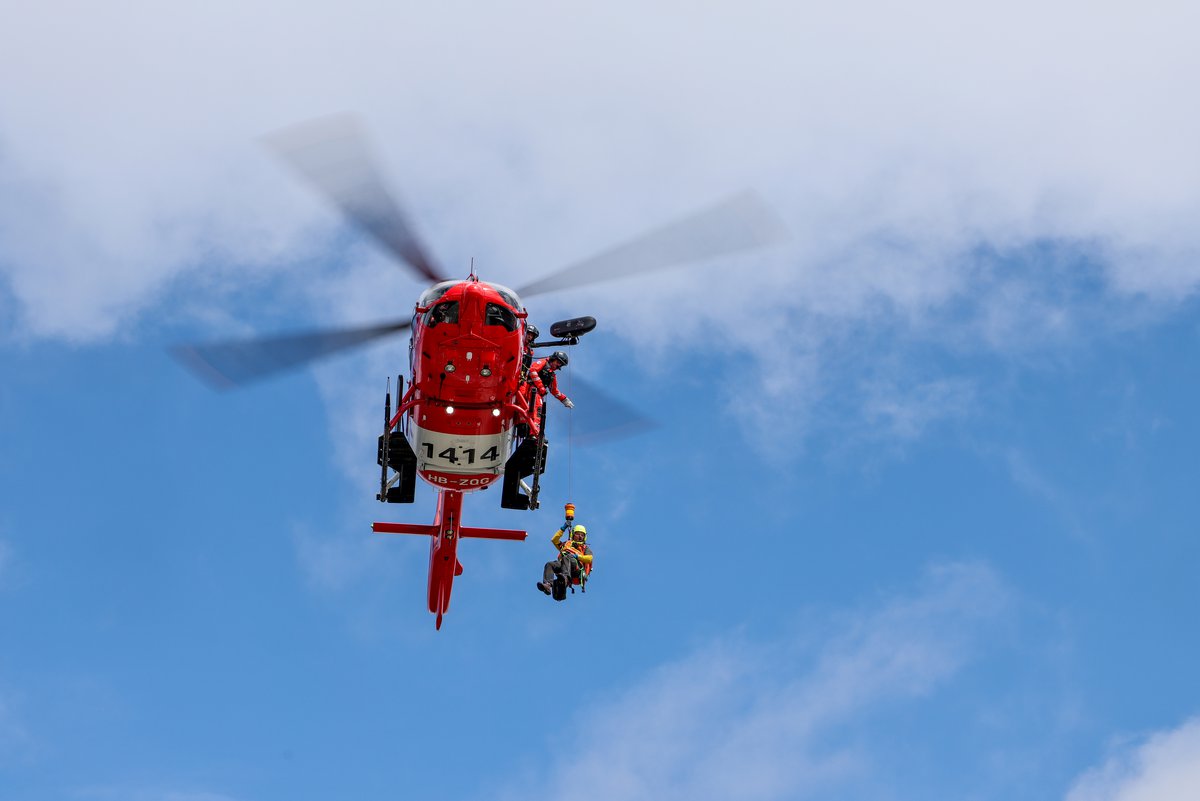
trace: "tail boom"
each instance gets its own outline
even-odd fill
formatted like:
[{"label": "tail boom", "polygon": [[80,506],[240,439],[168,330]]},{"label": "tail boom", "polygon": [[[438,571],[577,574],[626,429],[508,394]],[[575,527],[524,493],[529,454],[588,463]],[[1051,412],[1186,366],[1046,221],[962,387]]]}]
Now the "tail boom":
[{"label": "tail boom", "polygon": [[436,615],[436,627],[440,629],[443,616],[448,609],[454,577],[462,573],[462,567],[456,556],[458,540],[465,537],[519,541],[526,540],[526,531],[503,529],[464,527],[460,525],[463,492],[455,490],[441,490],[438,496],[438,503],[434,523],[430,525],[380,522],[373,523],[372,530],[377,533],[427,535],[431,538],[430,547],[427,595],[429,611]]}]

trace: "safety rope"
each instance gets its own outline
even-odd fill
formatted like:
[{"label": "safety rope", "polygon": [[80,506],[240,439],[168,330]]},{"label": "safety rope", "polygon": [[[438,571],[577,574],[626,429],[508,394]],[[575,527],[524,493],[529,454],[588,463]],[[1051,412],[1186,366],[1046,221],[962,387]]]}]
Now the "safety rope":
[{"label": "safety rope", "polygon": [[[568,495],[567,502],[573,502],[573,429],[574,408],[567,411],[568,421]],[[573,370],[568,372],[567,380],[568,386],[568,396],[574,404],[573,379]]]}]

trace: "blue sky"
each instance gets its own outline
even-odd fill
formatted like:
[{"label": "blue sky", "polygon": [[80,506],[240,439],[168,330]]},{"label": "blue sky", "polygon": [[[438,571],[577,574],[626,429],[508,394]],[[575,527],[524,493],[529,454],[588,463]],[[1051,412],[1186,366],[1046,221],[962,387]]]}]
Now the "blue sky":
[{"label": "blue sky", "polygon": [[[572,15],[532,1],[485,11],[361,2],[324,7],[229,7],[20,10],[0,29],[0,606],[0,798],[162,801],[603,798],[1170,800],[1200,795],[1196,498],[1200,390],[1198,115],[1185,99],[1199,74],[1193,9],[1165,2],[1143,12],[1015,3],[1002,19],[936,1],[832,10],[759,2],[645,9],[624,1]],[[266,132],[346,108],[360,113],[419,228],[451,273],[474,258],[484,278],[516,286],[746,186],[758,189],[793,231],[785,246],[665,274],[529,300],[536,323],[589,313],[601,320],[569,367],[637,405],[659,425],[636,439],[582,448],[558,431],[540,513],[506,512],[490,492],[467,498],[469,523],[529,529],[528,543],[469,542],[443,631],[424,609],[425,542],[370,535],[372,520],[431,520],[432,491],[408,508],[376,504],[374,450],[385,378],[407,361],[403,339],[232,393],[213,394],[166,356],[171,343],[405,316],[423,287],[346,228],[256,144]],[[569,485],[598,557],[589,593],[556,605],[533,588],[567,494]]]}]

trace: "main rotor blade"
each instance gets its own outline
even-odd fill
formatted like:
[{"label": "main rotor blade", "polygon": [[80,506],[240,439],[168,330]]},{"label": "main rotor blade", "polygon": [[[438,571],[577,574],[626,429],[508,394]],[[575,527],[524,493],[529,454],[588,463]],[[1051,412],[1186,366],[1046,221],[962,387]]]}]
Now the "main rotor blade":
[{"label": "main rotor blade", "polygon": [[246,340],[217,342],[208,344],[177,346],[171,350],[173,356],[196,375],[217,389],[226,389],[249,383],[393,333],[405,331],[411,327],[411,322],[405,321],[351,329],[316,331]]},{"label": "main rotor blade", "polygon": [[561,434],[568,430],[576,444],[585,445],[596,444],[635,435],[653,428],[655,424],[631,406],[602,391],[597,385],[579,376],[566,376],[560,373],[559,386],[573,401],[575,408],[569,410],[557,408],[557,403],[547,396],[546,401],[553,406],[548,412],[555,429]]},{"label": "main rotor blade", "polygon": [[783,241],[787,234],[785,226],[755,193],[748,191],[729,198],[713,206],[650,232],[518,289],[517,293],[522,297],[626,277],[765,246]]},{"label": "main rotor blade", "polygon": [[445,280],[441,272],[427,255],[398,203],[385,186],[366,137],[354,116],[342,115],[314,121],[284,130],[265,138],[272,150],[338,208],[347,221],[364,231],[388,251],[429,281],[438,282]]}]

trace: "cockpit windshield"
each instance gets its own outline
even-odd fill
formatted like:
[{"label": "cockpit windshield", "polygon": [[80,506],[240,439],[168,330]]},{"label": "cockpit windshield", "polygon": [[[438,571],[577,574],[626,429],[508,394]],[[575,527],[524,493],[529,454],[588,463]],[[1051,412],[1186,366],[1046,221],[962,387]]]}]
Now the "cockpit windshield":
[{"label": "cockpit windshield", "polygon": [[493,289],[500,295],[503,300],[511,306],[513,310],[518,311],[524,310],[520,299],[514,291],[504,286],[497,284],[488,282],[487,285]]},{"label": "cockpit windshield", "polygon": [[460,283],[460,281],[451,280],[439,283],[426,290],[420,297],[417,303],[418,307],[428,308],[444,295],[447,291]]},{"label": "cockpit windshield", "polygon": [[425,315],[425,323],[429,328],[433,328],[439,324],[444,323],[449,323],[456,324],[459,320],[459,301],[443,301],[433,306]]},{"label": "cockpit windshield", "polygon": [[485,317],[485,325],[502,325],[508,332],[516,331],[518,326],[518,322],[514,313],[504,306],[496,303],[490,302],[486,304]]}]

